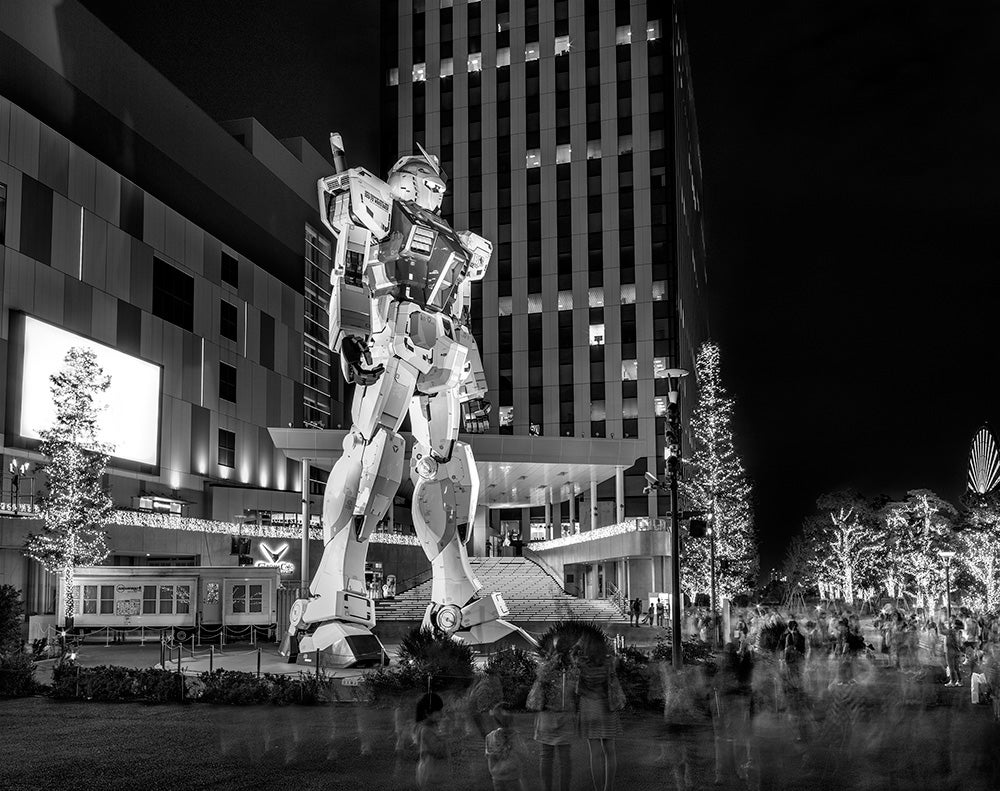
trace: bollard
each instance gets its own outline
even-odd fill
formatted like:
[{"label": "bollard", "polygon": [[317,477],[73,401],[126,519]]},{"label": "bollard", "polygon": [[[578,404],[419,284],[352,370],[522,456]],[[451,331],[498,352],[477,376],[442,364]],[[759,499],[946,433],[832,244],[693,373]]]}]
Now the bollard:
[{"label": "bollard", "polygon": [[220,639],[220,652],[221,652],[224,645],[224,636],[225,626],[221,627],[219,639]]},{"label": "bollard", "polygon": [[161,635],[160,646],[160,666],[165,669],[165,657],[164,653],[165,645]]},{"label": "bollard", "polygon": [[76,671],[76,688],[75,697],[79,699],[80,693],[80,676],[81,670],[80,666],[77,666]]},{"label": "bollard", "polygon": [[106,627],[105,629],[106,633],[106,648],[109,644],[110,636],[110,628]]},{"label": "bollard", "polygon": [[256,660],[257,668],[257,678],[259,679],[261,675],[261,650],[258,646],[257,651],[257,656]]},{"label": "bollard", "polygon": [[210,645],[209,660],[209,670],[210,674],[214,671],[214,659],[215,649],[214,645]]},{"label": "bollard", "polygon": [[315,652],[315,663],[316,677],[318,678],[320,674],[320,653],[318,649]]}]

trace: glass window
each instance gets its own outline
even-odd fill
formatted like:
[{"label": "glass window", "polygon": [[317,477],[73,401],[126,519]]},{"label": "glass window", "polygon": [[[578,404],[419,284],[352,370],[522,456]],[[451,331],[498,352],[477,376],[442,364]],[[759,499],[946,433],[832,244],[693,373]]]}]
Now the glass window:
[{"label": "glass window", "polygon": [[624,25],[616,27],[616,45],[626,45],[631,44],[631,29],[630,25]]},{"label": "glass window", "polygon": [[142,614],[156,614],[157,610],[157,594],[155,585],[145,585],[143,588],[143,597]]},{"label": "glass window", "polygon": [[206,604],[219,604],[220,584],[216,582],[210,582],[206,584],[205,601]]},{"label": "glass window", "polygon": [[542,294],[528,294],[528,300],[527,310],[528,314],[536,314],[542,312]]},{"label": "glass window", "polygon": [[190,585],[178,585],[176,589],[176,612],[179,614],[188,614],[190,611]]},{"label": "glass window", "polygon": [[619,155],[631,153],[633,150],[633,145],[632,134],[618,136],[618,153]]},{"label": "glass window", "polygon": [[249,585],[249,612],[254,613],[261,613],[263,605],[263,585]]},{"label": "glass window", "polygon": [[498,303],[498,316],[508,316],[512,315],[512,296],[506,296],[504,297],[500,297]]},{"label": "glass window", "polygon": [[646,33],[647,31],[647,40],[651,41],[659,39],[661,35],[661,29],[660,20],[649,20],[647,23]]},{"label": "glass window", "polygon": [[564,144],[556,146],[556,164],[565,164],[571,162],[571,148],[570,144]]},{"label": "glass window", "polygon": [[667,282],[663,280],[659,280],[652,283],[652,297],[654,301],[659,301],[664,300],[667,296]]},{"label": "glass window", "polygon": [[246,613],[246,606],[247,586],[243,584],[237,584],[232,586],[232,612],[236,614]]},{"label": "glass window", "polygon": [[602,400],[600,401],[591,401],[591,421],[602,421],[606,420],[606,402]]},{"label": "glass window", "polygon": [[557,302],[558,310],[562,311],[565,310],[573,310],[573,294],[571,290],[564,290],[558,292]]},{"label": "glass window", "polygon": [[387,86],[398,86],[399,82],[399,71],[398,67],[393,67],[388,70],[387,77]]},{"label": "glass window", "polygon": [[668,362],[666,357],[657,357],[653,359],[653,374],[654,378],[666,378],[667,376],[666,372],[668,369]]},{"label": "glass window", "polygon": [[587,142],[587,159],[596,159],[601,157],[601,145],[600,140],[592,140]]},{"label": "glass window", "polygon": [[83,588],[83,606],[82,610],[83,614],[97,614],[98,602],[98,586],[94,585],[85,585]]},{"label": "glass window", "polygon": [[426,63],[420,62],[422,63],[415,63],[412,68],[412,82],[426,82]]},{"label": "glass window", "polygon": [[605,341],[604,339],[605,327],[603,323],[599,324],[591,324],[589,327],[590,346],[603,346]]},{"label": "glass window", "polygon": [[540,149],[529,149],[526,153],[526,168],[538,168],[541,164]]},{"label": "glass window", "polygon": [[114,585],[107,585],[100,588],[100,614],[112,614],[114,611]]},{"label": "glass window", "polygon": [[220,273],[222,282],[226,283],[238,289],[239,279],[239,269],[238,260],[233,256],[223,251],[221,254],[221,264]]},{"label": "glass window", "polygon": [[638,418],[638,400],[635,398],[625,398],[623,401],[623,419],[627,420],[636,419]]},{"label": "glass window", "polygon": [[161,585],[159,589],[159,614],[173,614],[174,586],[170,585]]},{"label": "glass window", "polygon": [[650,130],[649,136],[650,146],[650,150],[658,150],[664,148],[664,130],[660,129]]},{"label": "glass window", "polygon": [[454,73],[454,65],[453,58],[443,58],[440,63],[440,78],[452,77]]},{"label": "glass window", "polygon": [[496,67],[510,67],[510,47],[502,47],[497,49],[496,60]]},{"label": "glass window", "polygon": [[80,615],[82,606],[80,585],[73,586],[74,614],[75,615]]},{"label": "glass window", "polygon": [[570,40],[568,35],[555,37],[555,42],[554,51],[556,56],[566,54],[570,52]]},{"label": "glass window", "polygon": [[654,396],[654,412],[656,417],[665,417],[667,410],[667,396]]},{"label": "glass window", "polygon": [[223,466],[235,468],[235,452],[236,438],[235,433],[224,429],[219,429],[218,433],[219,451],[219,459],[218,463]]},{"label": "glass window", "polygon": [[158,258],[154,258],[153,277],[152,311],[155,316],[172,323],[190,332],[193,328],[194,298],[194,278]]},{"label": "glass window", "polygon": [[603,287],[595,287],[589,289],[588,296],[588,303],[590,308],[599,307],[603,307],[605,303]]},{"label": "glass window", "polygon": [[540,54],[540,47],[538,42],[527,43],[525,49],[525,61],[527,62],[539,60]]},{"label": "glass window", "polygon": [[219,367],[219,397],[232,403],[237,403],[237,369],[233,366],[220,362]]},{"label": "glass window", "polygon": [[7,188],[5,184],[0,183],[0,245],[5,244],[6,205]]},{"label": "glass window", "polygon": [[482,56],[481,52],[473,52],[468,54],[467,67],[467,71],[471,73],[476,72],[480,72],[482,68]]},{"label": "glass window", "polygon": [[513,426],[514,420],[514,406],[501,406],[499,410],[499,426]]},{"label": "glass window", "polygon": [[637,368],[637,360],[631,359],[633,360],[622,360],[622,381],[636,381],[638,373]]},{"label": "glass window", "polygon": [[631,284],[622,284],[620,287],[620,304],[634,304],[636,300],[636,294],[635,283]]},{"label": "glass window", "polygon": [[235,342],[238,340],[238,308],[225,300],[220,300],[220,325],[219,330],[221,336]]}]

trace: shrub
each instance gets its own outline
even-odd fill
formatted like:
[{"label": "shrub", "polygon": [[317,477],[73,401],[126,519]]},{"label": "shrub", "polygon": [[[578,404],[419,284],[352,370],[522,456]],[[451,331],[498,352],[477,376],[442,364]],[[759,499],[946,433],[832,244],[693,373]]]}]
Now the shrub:
[{"label": "shrub", "polygon": [[601,640],[610,645],[610,639],[606,631],[595,622],[571,621],[561,621],[552,625],[542,636],[539,640],[539,650],[543,656],[549,656],[557,647],[560,653],[567,653],[582,640],[591,639]]},{"label": "shrub", "polygon": [[35,665],[34,661],[30,655],[22,652],[16,652],[0,657],[0,698],[24,697],[32,695],[38,690],[34,679]]},{"label": "shrub", "polygon": [[8,584],[0,585],[0,656],[19,652],[22,645],[22,628],[24,621],[24,608],[19,590]]},{"label": "shrub", "polygon": [[435,690],[463,689],[469,686],[474,678],[473,652],[470,646],[426,629],[413,629],[402,638],[398,655],[400,668],[404,671],[399,678],[403,682],[416,681],[425,687],[430,676],[430,686]]},{"label": "shrub", "polygon": [[296,676],[277,674],[263,674],[259,679],[255,673],[220,670],[200,673],[197,680],[197,697],[201,702],[231,705],[251,705],[268,703],[278,705],[300,704],[314,705],[325,700],[331,680],[325,676],[318,677],[311,673],[300,673]]},{"label": "shrub", "polygon": [[99,666],[91,668],[83,668],[73,662],[66,662],[56,666],[53,675],[52,695],[57,698],[94,700],[104,702],[127,702],[136,701],[159,702],[178,702],[182,700],[183,679],[174,672],[155,668],[128,668],[116,666]]},{"label": "shrub", "polygon": [[497,652],[488,658],[484,671],[487,677],[497,679],[501,687],[503,702],[512,709],[523,710],[526,706],[527,696],[535,679],[537,667],[535,659],[526,651],[517,646]]},{"label": "shrub", "polygon": [[[681,647],[682,651],[682,660],[685,665],[702,665],[715,666],[715,656],[708,644],[695,640],[684,640]],[[672,662],[672,646],[671,633],[668,629],[666,633],[658,637],[656,646],[652,650],[651,658],[653,662]]]},{"label": "shrub", "polygon": [[653,704],[650,693],[650,684],[651,662],[650,657],[633,645],[620,650],[618,654],[617,674],[625,696],[628,708],[634,710],[650,708]]}]

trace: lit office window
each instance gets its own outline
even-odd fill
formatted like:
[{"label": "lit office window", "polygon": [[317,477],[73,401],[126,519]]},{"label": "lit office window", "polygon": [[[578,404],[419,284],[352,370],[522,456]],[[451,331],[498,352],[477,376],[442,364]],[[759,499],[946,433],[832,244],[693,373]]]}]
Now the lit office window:
[{"label": "lit office window", "polygon": [[638,410],[638,400],[635,398],[624,398],[622,402],[622,415],[624,420],[636,419],[639,417]]},{"label": "lit office window", "polygon": [[660,20],[651,20],[647,22],[647,40],[651,41],[659,39],[661,35],[661,29]]},{"label": "lit office window", "polygon": [[556,37],[555,41],[554,52],[556,56],[570,53],[570,40],[568,35]]},{"label": "lit office window", "polygon": [[633,145],[632,134],[618,136],[618,154],[621,155],[631,153],[633,150]]},{"label": "lit office window", "polygon": [[413,82],[422,82],[426,81],[426,63],[417,63],[413,65],[412,72],[412,78]]},{"label": "lit office window", "polygon": [[540,46],[538,42],[527,43],[525,49],[525,62],[538,60],[540,56]]},{"label": "lit office window", "polygon": [[606,402],[602,400],[591,402],[591,421],[601,421],[606,420]]},{"label": "lit office window", "polygon": [[588,303],[590,308],[599,307],[603,307],[605,303],[604,287],[594,287],[589,289],[588,296]]},{"label": "lit office window", "polygon": [[453,5],[453,0],[440,0],[440,8],[451,8]]},{"label": "lit office window", "polygon": [[568,310],[573,310],[573,294],[571,290],[558,291],[557,306],[559,311]]},{"label": "lit office window", "polygon": [[512,297],[510,296],[499,297],[498,304],[498,316],[508,316],[512,315]]},{"label": "lit office window", "polygon": [[622,381],[636,381],[638,373],[637,364],[637,360],[622,360]]},{"label": "lit office window", "polygon": [[496,67],[510,67],[510,47],[502,47],[497,50],[496,57]]},{"label": "lit office window", "polygon": [[626,45],[631,44],[631,29],[630,24],[616,27],[616,45]]},{"label": "lit office window", "polygon": [[654,396],[654,412],[656,417],[665,417],[667,410],[667,396]]},{"label": "lit office window", "polygon": [[452,58],[443,58],[440,63],[440,78],[452,77],[454,73],[454,64]]},{"label": "lit office window", "polygon": [[527,302],[528,302],[527,309],[528,314],[536,314],[542,312],[542,294],[529,294]]},{"label": "lit office window", "polygon": [[556,164],[568,164],[571,160],[571,144],[561,144],[556,147]]},{"label": "lit office window", "polygon": [[526,153],[526,168],[538,168],[541,164],[540,149],[529,149]]},{"label": "lit office window", "polygon": [[514,420],[514,406],[501,406],[499,410],[499,426],[513,426]]},{"label": "lit office window", "polygon": [[667,378],[666,370],[668,370],[667,359],[666,357],[658,357],[653,359],[653,372],[654,378]]},{"label": "lit office window", "polygon": [[592,140],[587,142],[587,159],[597,159],[601,157],[601,144],[599,140]]},{"label": "lit office window", "polygon": [[604,345],[605,339],[605,325],[603,324],[593,324],[589,326],[589,341],[591,346],[600,346]]},{"label": "lit office window", "polygon": [[627,304],[634,304],[636,300],[636,293],[635,284],[621,284],[620,289],[620,303],[624,305]]},{"label": "lit office window", "polygon": [[387,77],[387,86],[398,86],[399,82],[399,71],[398,67],[393,67],[388,70]]},{"label": "lit office window", "polygon": [[467,71],[470,73],[482,71],[482,56],[481,52],[475,52],[473,53],[469,53],[467,63]]},{"label": "lit office window", "polygon": [[652,282],[652,297],[654,301],[660,301],[666,299],[667,295],[667,281],[662,280]]}]

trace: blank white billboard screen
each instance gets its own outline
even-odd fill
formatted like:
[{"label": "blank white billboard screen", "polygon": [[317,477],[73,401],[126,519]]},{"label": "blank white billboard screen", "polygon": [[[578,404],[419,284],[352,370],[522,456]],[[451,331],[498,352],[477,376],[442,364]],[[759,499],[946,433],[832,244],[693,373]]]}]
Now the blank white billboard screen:
[{"label": "blank white billboard screen", "polygon": [[110,378],[110,386],[97,403],[105,406],[98,419],[98,439],[112,446],[112,456],[156,467],[159,424],[160,387],[160,367],[31,317],[25,316],[24,342],[19,431],[24,438],[40,439],[40,432],[54,424],[55,416],[50,377],[64,368],[66,354],[71,347],[89,348],[95,352],[97,362]]}]

